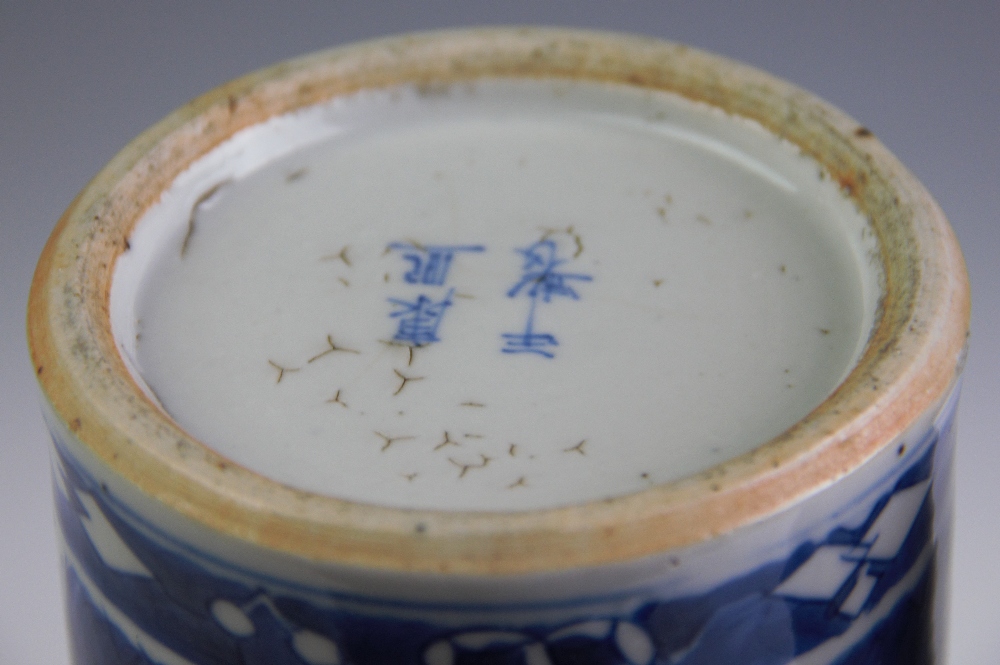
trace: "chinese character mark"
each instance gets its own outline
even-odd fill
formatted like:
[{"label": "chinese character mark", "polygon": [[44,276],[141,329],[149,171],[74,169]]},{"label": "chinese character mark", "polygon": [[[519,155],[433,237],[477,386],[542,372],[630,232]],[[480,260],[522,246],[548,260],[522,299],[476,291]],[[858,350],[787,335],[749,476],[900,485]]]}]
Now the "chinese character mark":
[{"label": "chinese character mark", "polygon": [[458,252],[484,252],[486,247],[479,245],[419,245],[412,243],[391,243],[388,249],[404,251],[403,258],[411,263],[411,268],[404,276],[404,280],[409,283],[437,286],[444,285],[454,256]]},{"label": "chinese character mark", "polygon": [[422,346],[439,341],[437,333],[442,318],[447,308],[451,306],[454,289],[450,289],[444,299],[436,301],[421,293],[415,301],[409,301],[393,298],[387,300],[398,308],[390,313],[390,317],[399,319],[398,328],[393,341],[414,346]]},{"label": "chinese character mark", "polygon": [[550,347],[558,346],[558,341],[553,334],[535,332],[535,314],[539,302],[548,303],[554,296],[561,296],[579,300],[579,295],[569,282],[573,280],[582,281],[592,281],[592,276],[558,271],[557,267],[567,261],[557,257],[558,247],[553,240],[545,238],[527,248],[515,250],[524,257],[521,280],[507,292],[507,297],[514,298],[523,293],[530,298],[531,302],[524,330],[518,333],[506,333],[502,335],[506,343],[502,350],[505,353],[533,353],[549,358],[555,357]]}]

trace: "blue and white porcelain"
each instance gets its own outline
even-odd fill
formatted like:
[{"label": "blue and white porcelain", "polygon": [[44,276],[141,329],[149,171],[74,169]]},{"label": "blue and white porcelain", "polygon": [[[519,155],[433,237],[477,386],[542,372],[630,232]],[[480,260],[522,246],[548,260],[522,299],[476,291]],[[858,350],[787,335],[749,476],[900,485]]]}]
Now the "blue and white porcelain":
[{"label": "blue and white porcelain", "polygon": [[[863,127],[826,103],[765,73],[685,47],[631,36],[549,29],[489,29],[410,35],[336,49],[265,69],[214,90],[172,114],[131,143],[86,187],[61,220],[38,265],[29,308],[29,339],[53,442],[53,473],[73,659],[76,665],[515,665],[855,665],[936,663],[942,650],[950,539],[954,421],[969,319],[968,284],[960,251],[942,212],[912,175]],[[433,388],[429,372],[469,367],[459,343],[481,333],[493,367],[524,361],[524,375],[569,365],[556,379],[585,395],[610,388],[579,370],[587,332],[633,325],[620,317],[587,324],[615,288],[642,312],[678,280],[648,271],[657,254],[614,252],[652,242],[638,232],[619,242],[586,219],[530,221],[442,238],[433,225],[365,228],[376,253],[352,236],[316,253],[315,270],[333,271],[323,289],[359,288],[380,329],[361,340],[366,325],[304,332],[300,358],[263,356],[238,383],[263,377],[262,390],[300,390],[308,370],[338,379],[317,402],[371,434],[360,457],[398,465],[325,491],[316,452],[278,469],[273,460],[311,450],[291,442],[199,439],[144,368],[141,339],[149,332],[136,304],[160,248],[193,266],[208,236],[202,225],[247,175],[315,143],[295,122],[321,116],[325,140],[344,132],[339,114],[358,99],[380,102],[382,94],[403,104],[440,104],[447,96],[493,98],[492,114],[501,99],[543,99],[542,109],[584,100],[610,114],[619,100],[639,115],[662,101],[665,110],[642,121],[688,127],[659,131],[728,158],[752,143],[781,164],[806,164],[831,210],[851,213],[842,242],[864,258],[857,288],[859,343],[842,342],[849,363],[814,402],[794,402],[809,382],[780,376],[781,393],[803,410],[769,434],[671,476],[660,467],[628,466],[639,448],[566,425],[596,428],[643,395],[654,406],[669,381],[645,379],[610,387],[627,398],[606,413],[579,405],[488,413],[488,405],[534,403],[540,380],[514,385],[487,382],[448,411],[404,415],[403,400]],[[764,214],[760,205],[740,204],[725,218],[717,180],[667,193],[632,190],[610,183],[648,208],[651,233],[730,233]],[[572,435],[548,449],[489,437],[520,417]],[[330,372],[334,360],[352,368],[385,366],[385,397],[360,397],[369,386]],[[495,277],[495,298],[480,309],[497,317],[495,330],[457,317]],[[743,161],[781,192],[808,189],[779,169]],[[810,344],[833,348],[841,319],[809,326]],[[697,398],[694,419],[708,430],[724,421],[722,408]],[[793,264],[773,263],[766,278],[779,287],[800,276]],[[411,431],[367,424],[380,404]],[[441,424],[453,411],[484,425],[475,433]],[[306,182],[310,173],[288,167],[276,181],[283,188]],[[624,468],[623,478],[593,491],[579,485]],[[736,321],[736,335],[768,332],[764,322]],[[569,487],[530,498],[546,476]],[[678,430],[660,429],[649,450],[678,436]],[[226,415],[209,394],[192,398]],[[764,394],[764,378],[738,391]],[[454,194],[455,209],[479,195]],[[693,301],[722,300],[706,288]],[[266,126],[267,141],[245,142]],[[620,288],[634,277],[646,291]],[[685,196],[705,201],[685,210]],[[406,319],[417,309],[432,319]],[[736,355],[753,356],[755,341]]]},{"label": "blue and white porcelain", "polygon": [[[805,525],[786,518],[753,527],[759,532],[784,527],[787,541],[749,547],[710,545],[675,550],[656,575],[647,561],[642,580],[609,570],[590,573],[605,577],[604,590],[576,595],[568,588],[551,598],[491,603],[489,593],[474,601],[465,594],[419,601],[279,577],[239,561],[227,561],[164,532],[124,505],[72,457],[57,437],[55,471],[59,522],[65,538],[64,558],[74,655],[80,663],[253,663],[284,664],[389,663],[433,665],[460,663],[596,664],[837,663],[933,663],[935,615],[942,601],[935,594],[947,558],[948,534],[940,530],[948,505],[955,402],[951,400],[925,432],[909,437],[911,449],[882,461],[882,473],[850,502]],[[826,503],[822,494],[809,503]]]}]

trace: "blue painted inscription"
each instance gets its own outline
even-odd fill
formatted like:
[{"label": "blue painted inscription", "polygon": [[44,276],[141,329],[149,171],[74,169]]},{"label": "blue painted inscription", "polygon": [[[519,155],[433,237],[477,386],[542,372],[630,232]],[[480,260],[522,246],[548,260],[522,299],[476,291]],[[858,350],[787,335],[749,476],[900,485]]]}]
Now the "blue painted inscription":
[{"label": "blue painted inscription", "polygon": [[555,269],[567,260],[558,258],[558,247],[552,239],[543,239],[524,249],[516,250],[524,259],[521,279],[507,293],[507,297],[514,298],[523,293],[528,296],[531,301],[524,328],[521,332],[503,334],[505,345],[502,350],[505,353],[533,353],[549,358],[554,357],[554,352],[549,349],[558,345],[558,341],[553,334],[535,332],[535,318],[537,306],[540,300],[547,304],[554,296],[561,296],[579,300],[579,295],[569,282],[573,280],[582,281],[592,281],[592,276],[583,274],[562,272]]},{"label": "blue painted inscription", "polygon": [[[438,330],[445,312],[453,303],[454,287],[442,295],[442,289],[430,288],[409,299],[391,298],[387,299],[396,308],[388,315],[398,320],[398,326],[392,341],[402,344],[419,347],[439,341]],[[455,254],[461,252],[484,252],[486,247],[479,245],[423,245],[414,241],[389,243],[387,250],[403,251],[402,257],[410,264],[409,269],[403,276],[405,283],[425,287],[444,287]]]},{"label": "blue painted inscription", "polygon": [[455,254],[459,252],[484,252],[486,247],[479,245],[420,245],[412,243],[390,243],[389,249],[403,251],[403,258],[411,263],[411,269],[403,275],[406,283],[440,286],[445,284],[450,266]]},{"label": "blue painted inscription", "polygon": [[439,341],[437,331],[446,309],[452,305],[452,296],[455,289],[450,289],[444,299],[436,302],[424,294],[420,294],[415,301],[409,301],[393,298],[387,300],[399,308],[390,313],[390,317],[398,318],[398,328],[393,340],[402,343],[414,346],[421,346]]}]

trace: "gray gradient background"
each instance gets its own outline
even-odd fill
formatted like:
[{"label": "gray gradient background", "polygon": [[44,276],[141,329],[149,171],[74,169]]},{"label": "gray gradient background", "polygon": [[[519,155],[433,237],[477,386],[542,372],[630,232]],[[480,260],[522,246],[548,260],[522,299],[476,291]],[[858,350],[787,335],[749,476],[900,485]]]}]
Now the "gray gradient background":
[{"label": "gray gradient background", "polygon": [[33,265],[56,219],[93,174],[137,133],[192,97],[245,72],[310,51],[383,34],[442,27],[488,24],[549,24],[638,32],[683,42],[753,64],[819,94],[867,126],[922,180],[950,217],[966,253],[974,290],[973,336],[960,412],[950,661],[953,665],[1000,664],[1000,571],[995,563],[1000,546],[1000,450],[995,444],[997,417],[1000,299],[997,223],[1000,146],[997,109],[1000,104],[1000,4],[988,0],[961,2],[783,2],[523,1],[498,3],[433,0],[419,3],[298,0],[282,2],[15,2],[0,0],[0,619],[0,665],[64,665],[67,660],[45,434],[24,341],[24,310]]}]

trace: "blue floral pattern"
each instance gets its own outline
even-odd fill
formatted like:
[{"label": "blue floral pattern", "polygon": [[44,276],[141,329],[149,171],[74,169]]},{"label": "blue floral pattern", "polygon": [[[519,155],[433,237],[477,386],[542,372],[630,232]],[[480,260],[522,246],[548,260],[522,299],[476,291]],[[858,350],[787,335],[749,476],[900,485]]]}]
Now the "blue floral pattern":
[{"label": "blue floral pattern", "polygon": [[592,616],[568,602],[560,620],[519,625],[510,607],[496,609],[496,621],[458,626],[437,624],[433,612],[451,608],[428,604],[425,618],[411,606],[405,614],[370,598],[361,603],[323,590],[301,593],[293,586],[249,579],[245,571],[220,574],[218,562],[209,567],[197,554],[168,545],[125,513],[108,492],[76,464],[63,443],[57,441],[56,488],[58,516],[64,537],[72,651],[77,665],[373,665],[721,665],[784,665],[822,648],[833,654],[821,662],[839,665],[929,665],[933,660],[930,630],[936,561],[933,494],[935,453],[944,447],[950,455],[952,405],[942,422],[906,457],[912,461],[897,475],[860,525],[833,527],[822,540],[801,543],[787,559],[770,562],[697,596],[659,597],[653,592],[625,614]]}]

